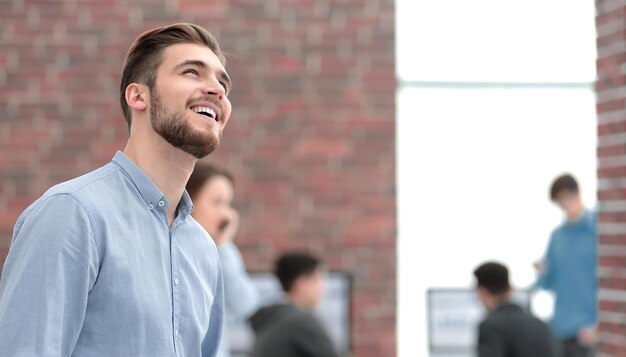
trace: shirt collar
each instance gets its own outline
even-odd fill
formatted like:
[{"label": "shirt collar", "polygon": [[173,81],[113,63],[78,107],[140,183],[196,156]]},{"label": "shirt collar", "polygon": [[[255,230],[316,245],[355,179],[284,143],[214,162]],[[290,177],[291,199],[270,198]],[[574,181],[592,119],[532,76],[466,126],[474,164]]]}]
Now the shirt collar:
[{"label": "shirt collar", "polygon": [[569,220],[567,217],[565,220],[565,225],[572,226],[577,226],[581,224],[586,223],[590,214],[588,209],[585,208],[578,218],[574,220]]},{"label": "shirt collar", "polygon": [[[162,192],[146,174],[126,155],[122,151],[117,151],[112,161],[115,165],[116,164],[125,172],[139,192],[149,209],[157,209],[166,211],[169,206],[169,202]],[[194,207],[192,201],[186,190],[184,190],[182,198],[179,204],[177,213],[185,217],[192,214]]]},{"label": "shirt collar", "polygon": [[166,210],[169,206],[169,202],[161,191],[147,175],[129,158],[122,151],[117,151],[112,161],[113,163],[117,165],[125,172],[137,189],[148,207],[148,208]]},{"label": "shirt collar", "polygon": [[184,216],[187,216],[192,214],[194,207],[194,206],[190,197],[186,189],[183,191],[183,195],[178,208],[178,213]]},{"label": "shirt collar", "polygon": [[494,312],[503,311],[522,310],[520,306],[512,302],[507,300],[498,305],[494,310]]}]

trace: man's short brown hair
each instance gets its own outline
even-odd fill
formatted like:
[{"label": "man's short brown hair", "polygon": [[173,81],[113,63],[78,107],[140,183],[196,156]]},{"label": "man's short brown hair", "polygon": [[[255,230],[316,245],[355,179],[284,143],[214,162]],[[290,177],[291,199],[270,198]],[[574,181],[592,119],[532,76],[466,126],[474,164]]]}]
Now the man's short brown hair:
[{"label": "man's short brown hair", "polygon": [[147,31],[138,36],[129,50],[126,56],[122,73],[120,85],[120,102],[123,113],[129,129],[132,121],[130,109],[126,101],[125,92],[128,85],[132,83],[140,83],[145,84],[153,91],[156,78],[156,74],[158,67],[162,61],[161,55],[163,50],[167,47],[175,44],[190,43],[204,45],[211,49],[218,57],[223,64],[226,62],[217,39],[207,30],[197,25],[189,23],[177,23],[171,25],[157,28]]},{"label": "man's short brown hair", "polygon": [[579,193],[579,188],[577,180],[570,174],[563,174],[555,179],[552,184],[550,188],[550,198],[552,201],[556,201],[560,193],[564,192],[575,193]]},{"label": "man's short brown hair", "polygon": [[279,281],[285,292],[289,293],[292,289],[297,279],[302,276],[311,275],[321,266],[322,262],[318,257],[306,252],[288,252],[280,256],[275,263],[275,274]]},{"label": "man's short brown hair", "polygon": [[475,269],[474,274],[477,280],[477,285],[486,289],[491,295],[500,295],[508,292],[510,288],[508,268],[502,264],[497,262],[486,262]]}]

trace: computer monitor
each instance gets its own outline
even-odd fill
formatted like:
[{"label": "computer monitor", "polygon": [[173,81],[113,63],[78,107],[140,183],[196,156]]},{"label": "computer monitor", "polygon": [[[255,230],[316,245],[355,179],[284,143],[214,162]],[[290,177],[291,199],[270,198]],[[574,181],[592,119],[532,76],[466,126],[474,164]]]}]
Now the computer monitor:
[{"label": "computer monitor", "polygon": [[[352,277],[348,273],[339,271],[331,271],[326,274],[326,289],[318,304],[315,313],[328,333],[338,352],[342,355],[349,355],[351,348],[351,311],[352,289]],[[261,306],[269,305],[280,301],[285,298],[280,284],[272,272],[250,272],[249,275],[258,292]],[[241,357],[248,356],[254,343],[254,335],[248,323],[243,321],[225,327],[229,330],[228,335],[232,357]]]},{"label": "computer monitor", "polygon": [[[478,299],[476,291],[472,289],[465,289],[446,288],[442,289],[429,289],[427,293],[429,332],[429,344],[431,353],[461,353],[469,355],[476,349],[478,323],[485,317],[486,311]],[[531,297],[530,290],[514,290],[511,300],[530,312]]]}]

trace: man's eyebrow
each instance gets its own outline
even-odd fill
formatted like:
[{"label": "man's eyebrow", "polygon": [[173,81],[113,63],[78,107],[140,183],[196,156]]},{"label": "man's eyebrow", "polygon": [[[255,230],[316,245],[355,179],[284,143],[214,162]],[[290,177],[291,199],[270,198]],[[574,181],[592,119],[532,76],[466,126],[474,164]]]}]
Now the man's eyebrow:
[{"label": "man's eyebrow", "polygon": [[203,68],[204,69],[208,68],[208,66],[204,61],[198,60],[186,60],[176,65],[174,68],[175,69],[189,65],[192,65]]}]

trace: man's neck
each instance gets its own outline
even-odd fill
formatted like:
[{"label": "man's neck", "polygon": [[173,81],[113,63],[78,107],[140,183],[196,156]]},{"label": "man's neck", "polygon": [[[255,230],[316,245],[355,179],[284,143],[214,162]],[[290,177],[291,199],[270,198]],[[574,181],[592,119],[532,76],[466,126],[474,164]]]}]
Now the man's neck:
[{"label": "man's neck", "polygon": [[488,311],[493,311],[497,309],[501,306],[510,303],[510,293],[504,293],[506,294],[498,295],[492,295],[492,296],[489,303],[486,307]]},{"label": "man's neck", "polygon": [[293,305],[304,310],[312,310],[305,301],[305,300],[300,298],[297,294],[292,293],[288,293],[287,296],[287,300]]},{"label": "man's neck", "polygon": [[155,184],[163,193],[169,202],[169,206],[167,211],[168,225],[171,226],[175,217],[176,210],[181,199],[187,182],[194,168],[196,160],[192,155],[186,153],[181,150],[174,147],[157,134],[151,135],[134,136],[131,134],[124,152]]},{"label": "man's neck", "polygon": [[583,204],[581,202],[580,204],[575,211],[570,214],[567,215],[567,217],[568,221],[572,222],[576,222],[581,219],[585,211],[585,208]]}]

